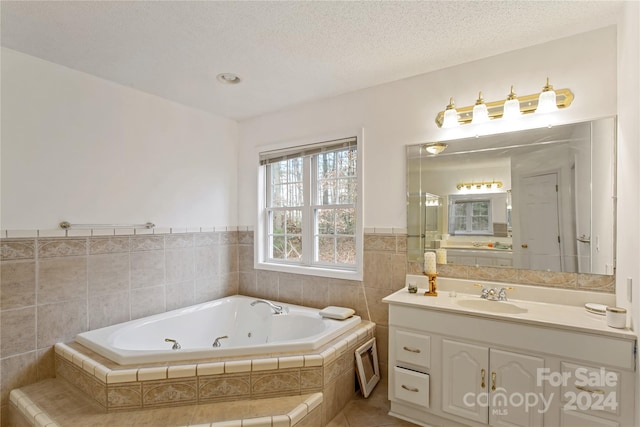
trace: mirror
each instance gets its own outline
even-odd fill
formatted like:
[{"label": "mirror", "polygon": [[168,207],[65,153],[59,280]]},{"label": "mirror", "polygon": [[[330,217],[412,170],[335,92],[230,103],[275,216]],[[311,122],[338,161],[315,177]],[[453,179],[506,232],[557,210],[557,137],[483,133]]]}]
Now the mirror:
[{"label": "mirror", "polygon": [[614,274],[615,255],[615,117],[594,121],[447,141],[445,149],[438,154],[431,154],[425,147],[433,144],[407,145],[407,220],[409,261],[421,261],[425,251],[446,248],[447,263],[486,266],[502,266],[523,269],[600,274]]}]

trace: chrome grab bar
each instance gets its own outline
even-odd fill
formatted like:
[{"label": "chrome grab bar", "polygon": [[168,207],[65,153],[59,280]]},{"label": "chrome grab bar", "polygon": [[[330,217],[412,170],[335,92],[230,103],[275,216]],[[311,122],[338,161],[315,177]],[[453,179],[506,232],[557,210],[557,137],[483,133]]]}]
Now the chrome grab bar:
[{"label": "chrome grab bar", "polygon": [[66,230],[71,228],[86,229],[90,229],[97,228],[95,229],[114,228],[142,228],[151,229],[155,227],[155,224],[148,222],[144,224],[72,224],[67,221],[63,221],[59,223],[59,228]]}]

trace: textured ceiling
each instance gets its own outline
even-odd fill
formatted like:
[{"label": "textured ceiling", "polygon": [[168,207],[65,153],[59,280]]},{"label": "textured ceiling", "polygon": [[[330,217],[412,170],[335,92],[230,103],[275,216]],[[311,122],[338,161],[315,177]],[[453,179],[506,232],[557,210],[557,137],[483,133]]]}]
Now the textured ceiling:
[{"label": "textured ceiling", "polygon": [[[620,2],[562,1],[521,1],[327,2],[321,1],[199,2],[39,1],[19,2],[1,1],[1,41],[3,46],[222,116],[240,120],[304,103],[396,80],[613,24],[621,8]],[[238,85],[221,85],[214,77],[221,72],[235,72],[244,80]]]}]

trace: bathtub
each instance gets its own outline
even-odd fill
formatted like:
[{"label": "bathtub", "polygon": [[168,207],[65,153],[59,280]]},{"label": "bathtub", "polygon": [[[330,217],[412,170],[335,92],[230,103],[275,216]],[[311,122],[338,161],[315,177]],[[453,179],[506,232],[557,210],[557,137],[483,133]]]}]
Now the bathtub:
[{"label": "bathtub", "polygon": [[[152,316],[78,334],[75,341],[121,365],[252,355],[311,351],[317,349],[361,322],[359,315],[344,320],[334,320],[321,317],[317,309],[282,303],[274,302],[285,307],[287,313],[276,315],[267,304],[250,305],[256,298],[236,295]],[[227,336],[218,340],[219,347],[212,347],[216,338]],[[180,345],[180,349],[173,349],[175,343],[166,340],[174,340]]]}]

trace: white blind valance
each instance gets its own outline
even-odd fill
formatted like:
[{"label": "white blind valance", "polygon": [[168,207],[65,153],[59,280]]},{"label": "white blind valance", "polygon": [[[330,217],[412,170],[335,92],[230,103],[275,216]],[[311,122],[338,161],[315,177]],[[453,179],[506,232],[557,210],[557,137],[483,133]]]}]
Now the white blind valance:
[{"label": "white blind valance", "polygon": [[304,145],[275,150],[272,150],[259,153],[259,165],[266,165],[279,162],[284,160],[311,155],[348,148],[356,148],[357,144],[357,137],[347,138]]}]

